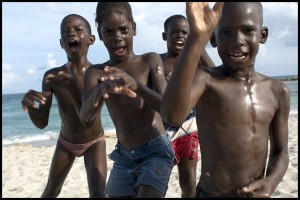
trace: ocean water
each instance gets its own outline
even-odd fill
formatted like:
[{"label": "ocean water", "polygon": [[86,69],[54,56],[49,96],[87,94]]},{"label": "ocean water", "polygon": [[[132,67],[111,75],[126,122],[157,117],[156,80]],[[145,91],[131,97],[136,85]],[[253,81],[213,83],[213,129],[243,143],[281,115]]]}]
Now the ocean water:
[{"label": "ocean water", "polygon": [[[2,94],[2,145],[4,146],[11,145],[17,143],[25,143],[32,144],[37,146],[42,145],[46,145],[55,144],[57,140],[59,134],[61,123],[60,117],[58,112],[57,103],[54,97],[50,113],[49,122],[47,127],[43,129],[40,129],[34,126],[29,117],[28,114],[23,111],[21,103],[24,94]],[[290,115],[298,115],[298,81],[285,81],[291,92],[291,98]],[[101,115],[102,122],[106,133],[115,133],[115,129],[107,109],[104,104]]]}]

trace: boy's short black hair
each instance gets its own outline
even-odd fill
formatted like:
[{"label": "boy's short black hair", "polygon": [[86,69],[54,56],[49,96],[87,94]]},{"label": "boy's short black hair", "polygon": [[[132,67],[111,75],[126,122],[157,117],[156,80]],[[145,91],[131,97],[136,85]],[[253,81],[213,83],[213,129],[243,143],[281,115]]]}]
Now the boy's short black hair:
[{"label": "boy's short black hair", "polygon": [[92,35],[91,27],[89,22],[83,17],[81,15],[75,14],[70,14],[66,16],[62,19],[61,26],[61,28],[62,30],[62,26],[65,20],[69,17],[75,16],[76,17],[80,18],[84,21],[89,34],[90,35]]},{"label": "boy's short black hair", "polygon": [[224,2],[223,11],[226,6],[231,7],[233,3],[239,3],[252,4],[256,6],[257,6],[259,12],[260,22],[262,27],[263,23],[263,7],[261,2]]},{"label": "boy's short black hair", "polygon": [[172,21],[176,19],[182,19],[186,20],[188,19],[184,16],[179,14],[175,15],[173,15],[166,19],[164,23],[164,31],[166,32],[168,27],[171,22]]},{"label": "boy's short black hair", "polygon": [[95,21],[98,26],[98,32],[99,30],[99,29],[102,24],[103,19],[106,14],[111,11],[118,13],[119,15],[123,15],[126,16],[129,21],[133,24],[134,24],[134,22],[131,7],[129,3],[127,2],[98,2],[96,10],[96,16]]}]

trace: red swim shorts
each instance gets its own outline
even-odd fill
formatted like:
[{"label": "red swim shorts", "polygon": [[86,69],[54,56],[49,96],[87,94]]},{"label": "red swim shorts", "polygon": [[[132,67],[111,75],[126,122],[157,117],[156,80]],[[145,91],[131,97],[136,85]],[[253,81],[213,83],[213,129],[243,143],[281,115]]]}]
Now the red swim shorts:
[{"label": "red swim shorts", "polygon": [[180,163],[182,158],[189,158],[194,159],[198,161],[198,149],[199,143],[198,136],[198,132],[194,132],[187,135],[182,136],[176,139],[172,142],[172,146],[174,150],[176,159],[177,160],[177,164]]}]

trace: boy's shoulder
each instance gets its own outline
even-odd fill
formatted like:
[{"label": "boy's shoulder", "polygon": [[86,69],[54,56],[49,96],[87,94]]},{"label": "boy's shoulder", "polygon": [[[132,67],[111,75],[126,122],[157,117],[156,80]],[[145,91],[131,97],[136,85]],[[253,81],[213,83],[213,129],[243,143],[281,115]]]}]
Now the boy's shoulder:
[{"label": "boy's shoulder", "polygon": [[281,93],[284,92],[284,93],[289,91],[289,89],[287,85],[282,80],[274,78],[275,77],[272,77],[256,72],[257,75],[259,80],[263,82],[268,82],[268,84],[270,87],[270,88],[272,91]]},{"label": "boy's shoulder", "polygon": [[141,55],[141,56],[145,57],[150,56],[159,56],[160,58],[160,55],[156,52],[148,52]]},{"label": "boy's shoulder", "polygon": [[86,72],[91,73],[93,71],[104,70],[104,67],[107,66],[108,62],[104,62],[106,63],[98,64],[93,64],[87,69],[85,73],[88,73]]},{"label": "boy's shoulder", "polygon": [[167,58],[167,53],[161,53],[163,54],[159,54],[159,55],[162,59]]},{"label": "boy's shoulder", "polygon": [[53,74],[58,73],[58,72],[66,69],[66,64],[63,65],[59,67],[55,67],[50,69],[45,72],[45,76],[46,75],[50,73]]},{"label": "boy's shoulder", "polygon": [[158,53],[154,52],[149,52],[145,53],[139,56],[144,60],[144,62],[150,63],[154,61],[155,62],[158,60],[162,61],[160,60],[162,60],[160,55]]}]

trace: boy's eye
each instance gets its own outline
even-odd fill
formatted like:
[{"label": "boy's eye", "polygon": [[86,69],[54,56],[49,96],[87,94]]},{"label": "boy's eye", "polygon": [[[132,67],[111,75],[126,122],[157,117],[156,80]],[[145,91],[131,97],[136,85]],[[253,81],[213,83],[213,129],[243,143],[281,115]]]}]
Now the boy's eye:
[{"label": "boy's eye", "polygon": [[170,33],[172,34],[178,34],[183,33],[181,34],[186,35],[189,33],[187,31],[183,30],[175,30]]},{"label": "boy's eye", "polygon": [[252,28],[248,28],[243,31],[246,33],[252,33],[254,30]]},{"label": "boy's eye", "polygon": [[129,29],[127,28],[121,28],[121,32],[124,33],[128,33],[129,31]]},{"label": "boy's eye", "polygon": [[111,34],[111,31],[103,31],[103,35],[106,35],[107,36]]},{"label": "boy's eye", "polygon": [[224,30],[219,33],[222,35],[228,35],[230,32],[226,30]]}]

